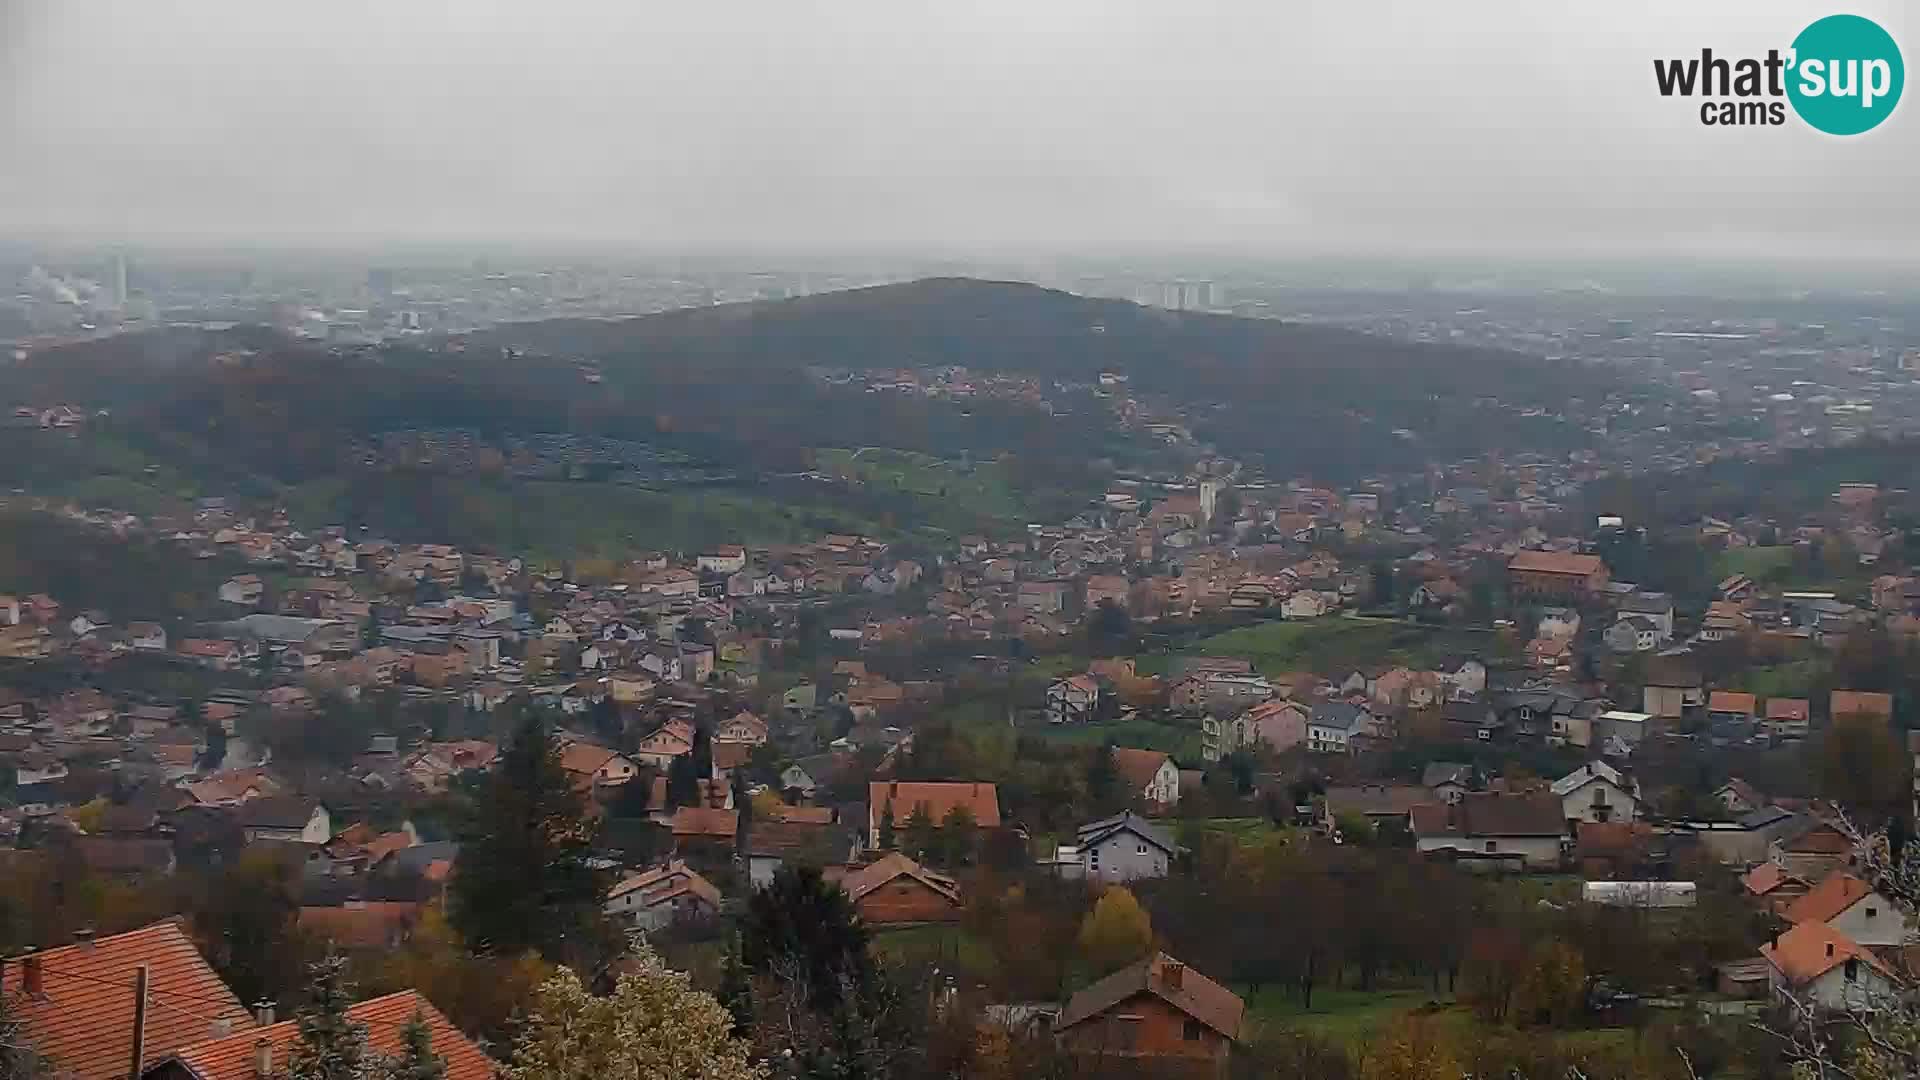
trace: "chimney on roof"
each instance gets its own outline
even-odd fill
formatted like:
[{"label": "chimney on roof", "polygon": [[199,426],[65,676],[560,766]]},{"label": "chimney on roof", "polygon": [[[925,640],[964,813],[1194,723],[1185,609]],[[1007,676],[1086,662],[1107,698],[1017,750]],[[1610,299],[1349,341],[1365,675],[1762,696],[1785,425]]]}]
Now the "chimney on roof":
[{"label": "chimney on roof", "polygon": [[88,951],[92,949],[95,935],[92,928],[83,927],[73,931],[73,941],[83,951]]},{"label": "chimney on roof", "polygon": [[254,1044],[254,1075],[264,1080],[273,1076],[273,1056],[271,1040],[265,1037],[259,1037]]},{"label": "chimney on roof", "polygon": [[209,1022],[209,1037],[213,1039],[220,1039],[228,1037],[232,1032],[232,1019],[228,1016],[220,1016]]},{"label": "chimney on roof", "polygon": [[261,1028],[272,1026],[275,1022],[275,1003],[270,1000],[262,1000],[255,1003],[253,1008],[256,1025]]},{"label": "chimney on roof", "polygon": [[23,993],[32,998],[43,997],[43,981],[40,956],[35,952],[29,951],[23,960],[22,968],[23,974]]},{"label": "chimney on roof", "polygon": [[1162,966],[1162,980],[1168,988],[1178,990],[1182,987],[1184,968],[1184,963],[1169,961]]}]

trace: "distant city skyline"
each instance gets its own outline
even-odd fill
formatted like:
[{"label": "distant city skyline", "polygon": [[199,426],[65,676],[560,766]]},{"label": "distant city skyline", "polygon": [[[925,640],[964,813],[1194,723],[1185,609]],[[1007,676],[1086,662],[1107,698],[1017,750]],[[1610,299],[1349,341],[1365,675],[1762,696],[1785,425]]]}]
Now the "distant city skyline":
[{"label": "distant city skyline", "polygon": [[[861,0],[815,5],[742,2],[690,8],[606,3],[386,5],[350,0],[304,8],[214,0],[176,7],[0,1],[0,234],[122,242],[376,247],[385,244],[490,244],[585,252],[788,254],[827,251],[924,254],[1157,252],[1289,256],[1910,260],[1920,241],[1909,189],[1920,168],[1913,103],[1869,136],[1837,140],[1800,127],[1712,129],[1654,87],[1652,60],[1712,47],[1729,55],[1780,46],[1825,10],[1792,0],[1588,6],[1313,2],[1284,5],[990,1],[942,10]],[[1906,10],[1881,0],[1852,7],[1908,42]]]}]

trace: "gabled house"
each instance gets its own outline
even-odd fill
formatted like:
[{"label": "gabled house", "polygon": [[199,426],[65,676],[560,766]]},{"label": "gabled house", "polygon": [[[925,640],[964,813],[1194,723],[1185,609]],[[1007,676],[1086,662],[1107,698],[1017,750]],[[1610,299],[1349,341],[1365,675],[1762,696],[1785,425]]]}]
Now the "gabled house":
[{"label": "gabled house", "polygon": [[1074,852],[1084,880],[1126,881],[1146,877],[1164,877],[1178,850],[1170,836],[1146,820],[1130,811],[1080,826],[1077,830]]},{"label": "gabled house", "polygon": [[1787,909],[1810,891],[1810,883],[1789,873],[1775,862],[1762,862],[1741,877],[1742,887],[1748,896],[1762,903],[1770,911],[1782,917]]},{"label": "gabled house", "polygon": [[244,835],[249,843],[261,840],[288,841],[311,844],[323,844],[331,838],[331,818],[325,806],[316,801],[296,796],[267,796],[245,800],[240,804],[236,814]]},{"label": "gabled house", "polygon": [[1375,720],[1368,707],[1344,701],[1328,701],[1317,706],[1312,710],[1307,723],[1307,750],[1318,753],[1349,753],[1359,748],[1357,742],[1376,735]]},{"label": "gabled house", "polygon": [[1058,678],[1048,686],[1046,693],[1046,712],[1051,723],[1083,723],[1093,720],[1097,712],[1102,691],[1098,679],[1086,673]]},{"label": "gabled house", "polygon": [[621,786],[633,780],[638,774],[638,766],[633,759],[612,749],[580,741],[568,741],[561,748],[561,765],[578,789],[589,790]]},{"label": "gabled house", "polygon": [[1409,817],[1417,849],[1423,853],[1445,853],[1462,861],[1485,860],[1524,869],[1549,869],[1559,867],[1568,830],[1560,799],[1549,792],[1527,795],[1474,791],[1453,804],[1431,803],[1412,807]]},{"label": "gabled house", "polygon": [[1233,738],[1226,750],[1252,747],[1264,742],[1273,752],[1284,752],[1306,741],[1310,711],[1304,704],[1290,700],[1270,700],[1254,706],[1236,718]]},{"label": "gabled house", "polygon": [[1769,844],[1767,857],[1794,875],[1809,881],[1821,881],[1848,865],[1854,852],[1853,842],[1836,827],[1811,816],[1803,816],[1793,820]]},{"label": "gabled house", "polygon": [[694,733],[692,723],[682,720],[671,720],[641,740],[629,756],[633,761],[650,765],[663,772],[670,766],[674,758],[691,752]]},{"label": "gabled house", "polygon": [[1864,880],[1845,872],[1835,872],[1786,908],[1782,916],[1795,925],[1811,921],[1825,923],[1858,944],[1872,948],[1892,948],[1906,943],[1914,927],[1914,919]]},{"label": "gabled house", "polygon": [[1606,822],[1635,820],[1639,801],[1639,785],[1605,761],[1593,761],[1555,781],[1551,787],[1552,794],[1560,800],[1564,818],[1568,821]]},{"label": "gabled house", "polygon": [[1113,747],[1112,760],[1122,788],[1130,799],[1139,800],[1156,807],[1172,807],[1180,798],[1179,770],[1169,755],[1163,752],[1133,748]]},{"label": "gabled house", "polygon": [[768,725],[753,713],[744,710],[718,724],[712,737],[715,743],[731,743],[753,746],[765,745],[769,737]]},{"label": "gabled house", "polygon": [[701,922],[717,917],[722,898],[719,890],[681,859],[675,858],[665,863],[626,877],[611,888],[603,905],[606,914],[628,926],[648,931],[657,930],[674,923]]},{"label": "gabled house", "polygon": [[1444,762],[1432,762],[1425,766],[1420,783],[1431,795],[1430,801],[1445,803],[1454,803],[1474,788],[1474,771],[1472,765]]},{"label": "gabled house", "polygon": [[1164,953],[1156,953],[1079,991],[1068,1000],[1054,1023],[1055,1038],[1066,1052],[1083,1062],[1092,1062],[1096,1075],[1102,1062],[1110,1062],[1112,1068],[1167,1066],[1195,1076],[1224,1070],[1233,1045],[1241,1037],[1245,1006],[1236,994]]},{"label": "gabled house", "polygon": [[1866,949],[1822,921],[1812,920],[1800,923],[1761,947],[1761,955],[1769,963],[1769,989],[1782,1001],[1791,996],[1827,1010],[1872,1012],[1889,1007],[1899,989],[1892,971]]},{"label": "gabled house", "polygon": [[866,866],[848,867],[837,876],[837,884],[846,893],[863,922],[873,926],[902,926],[958,921],[962,910],[960,890],[954,879],[935,873],[901,853],[893,852]]},{"label": "gabled house", "polygon": [[26,1041],[51,1062],[50,1074],[63,1080],[123,1080],[129,1073],[135,1010],[132,988],[139,967],[147,966],[150,1002],[190,1002],[192,1006],[148,1009],[141,1064],[148,1069],[187,1047],[203,1042],[222,1024],[246,1028],[249,1016],[233,992],[200,954],[178,919],[170,919],[128,932],[96,939],[89,935],[73,944],[0,961],[0,993],[6,994],[8,1011],[23,1027]]}]

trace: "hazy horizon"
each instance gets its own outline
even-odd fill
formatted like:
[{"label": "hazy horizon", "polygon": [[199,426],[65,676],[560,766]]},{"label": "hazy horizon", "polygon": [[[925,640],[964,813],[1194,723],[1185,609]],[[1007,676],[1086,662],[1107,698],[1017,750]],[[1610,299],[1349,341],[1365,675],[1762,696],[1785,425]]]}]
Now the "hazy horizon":
[{"label": "hazy horizon", "polygon": [[[871,0],[669,8],[608,3],[379,5],[359,0],[300,8],[214,0],[183,8],[0,0],[0,234],[96,242],[369,250],[384,246],[716,257],[1178,254],[1252,258],[1658,260],[1907,263],[1920,244],[1913,103],[1869,136],[1835,140],[1801,127],[1703,128],[1691,102],[1657,96],[1650,61],[1695,53],[1762,54],[1833,8],[1786,1],[1550,10],[1531,4],[1302,3],[1281,9],[1214,3],[1163,5],[993,0],[961,10],[912,10]],[[1879,1],[1852,7],[1908,43],[1904,10]]]}]

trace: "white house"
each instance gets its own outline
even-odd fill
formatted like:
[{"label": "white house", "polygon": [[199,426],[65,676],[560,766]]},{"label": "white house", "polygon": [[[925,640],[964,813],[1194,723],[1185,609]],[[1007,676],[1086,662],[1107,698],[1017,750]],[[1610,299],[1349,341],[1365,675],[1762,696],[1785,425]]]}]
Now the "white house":
[{"label": "white house", "polygon": [[326,843],[332,836],[330,815],[322,804],[295,796],[267,796],[245,800],[241,803],[237,812],[245,839],[249,842],[265,839],[318,844]]},{"label": "white house", "polygon": [[1116,747],[1112,750],[1113,762],[1122,784],[1129,796],[1158,806],[1172,806],[1178,802],[1180,795],[1179,770],[1169,755],[1163,752],[1140,749]]},{"label": "white house", "polygon": [[1100,695],[1100,688],[1097,681],[1089,675],[1079,674],[1055,680],[1046,690],[1046,712],[1051,723],[1082,723],[1093,720]]},{"label": "white house", "polygon": [[679,859],[675,859],[626,878],[610,889],[602,908],[608,916],[634,928],[652,932],[673,923],[713,918],[718,913],[721,897],[718,889]]},{"label": "white house", "polygon": [[1783,999],[1791,995],[1826,1010],[1877,1011],[1896,999],[1897,990],[1890,972],[1870,951],[1822,921],[1802,922],[1761,947],[1761,954],[1769,964],[1769,986],[1774,995]]},{"label": "white house", "polygon": [[647,764],[663,771],[668,768],[676,757],[691,752],[693,735],[692,725],[684,721],[670,721],[640,741],[635,750],[628,756],[637,762]]},{"label": "white house", "polygon": [[697,569],[703,573],[724,574],[732,574],[743,569],[746,562],[746,553],[744,548],[738,545],[720,545],[710,552],[698,555],[696,561]]},{"label": "white house", "polygon": [[1566,820],[1590,822],[1629,821],[1635,820],[1639,798],[1638,783],[1628,779],[1618,770],[1603,761],[1595,761],[1583,766],[1552,784],[1552,792],[1561,803]]},{"label": "white house", "polygon": [[1315,618],[1326,615],[1332,607],[1324,594],[1310,590],[1302,590],[1291,595],[1282,603],[1281,611],[1284,619],[1300,619]]},{"label": "white house", "polygon": [[1915,920],[1864,880],[1844,872],[1835,872],[1789,906],[1783,914],[1790,923],[1822,922],[1859,945],[1870,947],[1896,947],[1906,943],[1913,930]]},{"label": "white house", "polygon": [[1650,652],[1662,645],[1662,638],[1658,626],[1644,615],[1623,615],[1604,632],[1603,639],[1609,650],[1618,653]]}]

